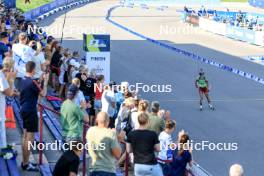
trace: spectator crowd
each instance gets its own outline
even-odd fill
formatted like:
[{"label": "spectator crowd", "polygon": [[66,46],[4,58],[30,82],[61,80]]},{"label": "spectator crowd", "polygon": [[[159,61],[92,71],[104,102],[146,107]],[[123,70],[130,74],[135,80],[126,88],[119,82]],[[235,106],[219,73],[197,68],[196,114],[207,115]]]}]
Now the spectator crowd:
[{"label": "spectator crowd", "polygon": [[221,11],[207,9],[203,6],[201,6],[200,10],[196,11],[192,9],[190,9],[185,6],[184,8],[184,12],[187,14],[190,14],[198,16],[219,22],[224,23],[229,25],[243,28],[255,31],[264,31],[264,23],[263,18],[262,18],[258,16],[246,16],[248,15],[240,10],[237,12],[230,12],[228,8],[227,8],[225,12],[223,11],[219,12]]},{"label": "spectator crowd", "polygon": [[[138,97],[136,93],[129,91],[129,82],[122,82],[119,87],[113,80],[109,83],[104,83],[104,75],[97,75],[95,70],[89,68],[80,57],[79,53],[68,48],[64,48],[54,37],[28,31],[28,27],[34,25],[30,22],[26,21],[22,14],[14,9],[6,9],[1,16],[0,39],[0,112],[0,149],[7,146],[6,138],[5,117],[6,97],[19,97],[20,107],[20,114],[23,120],[22,151],[22,159],[21,168],[26,171],[39,171],[37,164],[29,161],[30,151],[28,143],[33,142],[35,133],[39,131],[39,122],[37,105],[40,100],[46,97],[47,93],[58,96],[63,102],[60,111],[60,120],[62,128],[64,142],[76,146],[83,143],[84,137],[89,144],[88,152],[91,159],[91,176],[115,176],[118,169],[123,166],[128,152],[130,164],[136,176],[159,176],[163,175],[172,176],[185,176],[187,164],[192,166],[192,149],[185,150],[190,140],[189,134],[181,130],[177,139],[172,139],[172,134],[177,128],[176,122],[170,118],[170,112],[161,108],[161,104],[157,101],[150,102]],[[64,153],[58,160],[53,172],[53,176],[74,176],[78,174],[81,153],[84,152],[74,147]],[[230,176],[243,176],[243,170],[241,166],[233,165],[230,170]],[[83,123],[89,123],[90,127],[83,137]],[[178,144],[174,150],[169,149],[172,143]]]}]

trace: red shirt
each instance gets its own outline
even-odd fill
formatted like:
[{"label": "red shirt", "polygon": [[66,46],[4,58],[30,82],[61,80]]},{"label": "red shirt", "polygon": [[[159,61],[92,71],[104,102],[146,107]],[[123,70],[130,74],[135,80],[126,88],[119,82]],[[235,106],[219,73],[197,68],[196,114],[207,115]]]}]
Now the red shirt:
[{"label": "red shirt", "polygon": [[95,99],[97,100],[101,100],[101,99],[103,92],[103,84],[101,83],[97,83],[96,86],[95,90],[96,89],[95,95]]}]

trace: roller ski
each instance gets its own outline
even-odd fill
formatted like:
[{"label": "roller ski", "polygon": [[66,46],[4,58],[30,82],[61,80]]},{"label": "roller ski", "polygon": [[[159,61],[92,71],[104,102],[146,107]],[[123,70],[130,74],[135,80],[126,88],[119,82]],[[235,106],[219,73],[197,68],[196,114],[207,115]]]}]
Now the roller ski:
[{"label": "roller ski", "polygon": [[[209,109],[213,111],[215,110],[215,107],[213,105],[209,104]],[[199,110],[202,111],[203,111],[203,107],[204,106],[200,105]]]},{"label": "roller ski", "polygon": [[213,111],[215,110],[215,107],[213,105],[209,104],[209,109]]}]

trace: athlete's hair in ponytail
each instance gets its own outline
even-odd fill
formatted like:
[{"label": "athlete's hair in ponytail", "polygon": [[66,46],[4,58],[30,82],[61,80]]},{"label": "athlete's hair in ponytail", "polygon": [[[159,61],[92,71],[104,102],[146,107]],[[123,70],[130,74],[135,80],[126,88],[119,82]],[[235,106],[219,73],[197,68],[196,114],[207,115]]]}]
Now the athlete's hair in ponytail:
[{"label": "athlete's hair in ponytail", "polygon": [[184,151],[185,150],[186,150],[190,147],[186,145],[188,145],[189,137],[187,134],[183,134],[180,138],[178,149],[178,155],[181,156],[183,155]]}]

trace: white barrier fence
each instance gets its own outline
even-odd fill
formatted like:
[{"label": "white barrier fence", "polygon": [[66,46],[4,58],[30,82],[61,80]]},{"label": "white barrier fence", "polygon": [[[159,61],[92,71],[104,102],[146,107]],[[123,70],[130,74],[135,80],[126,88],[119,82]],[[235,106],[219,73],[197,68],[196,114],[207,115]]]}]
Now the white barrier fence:
[{"label": "white barrier fence", "polygon": [[225,24],[226,23],[217,22],[213,20],[206,18],[200,17],[199,20],[199,27],[204,30],[217,34],[221,35],[234,39],[246,42],[257,45],[262,46],[264,46],[264,31],[255,31],[240,27],[233,26]]},{"label": "white barrier fence", "polygon": [[199,27],[207,31],[215,33],[215,34],[226,35],[226,24],[217,22],[209,19],[204,18],[200,18],[199,21]]}]

